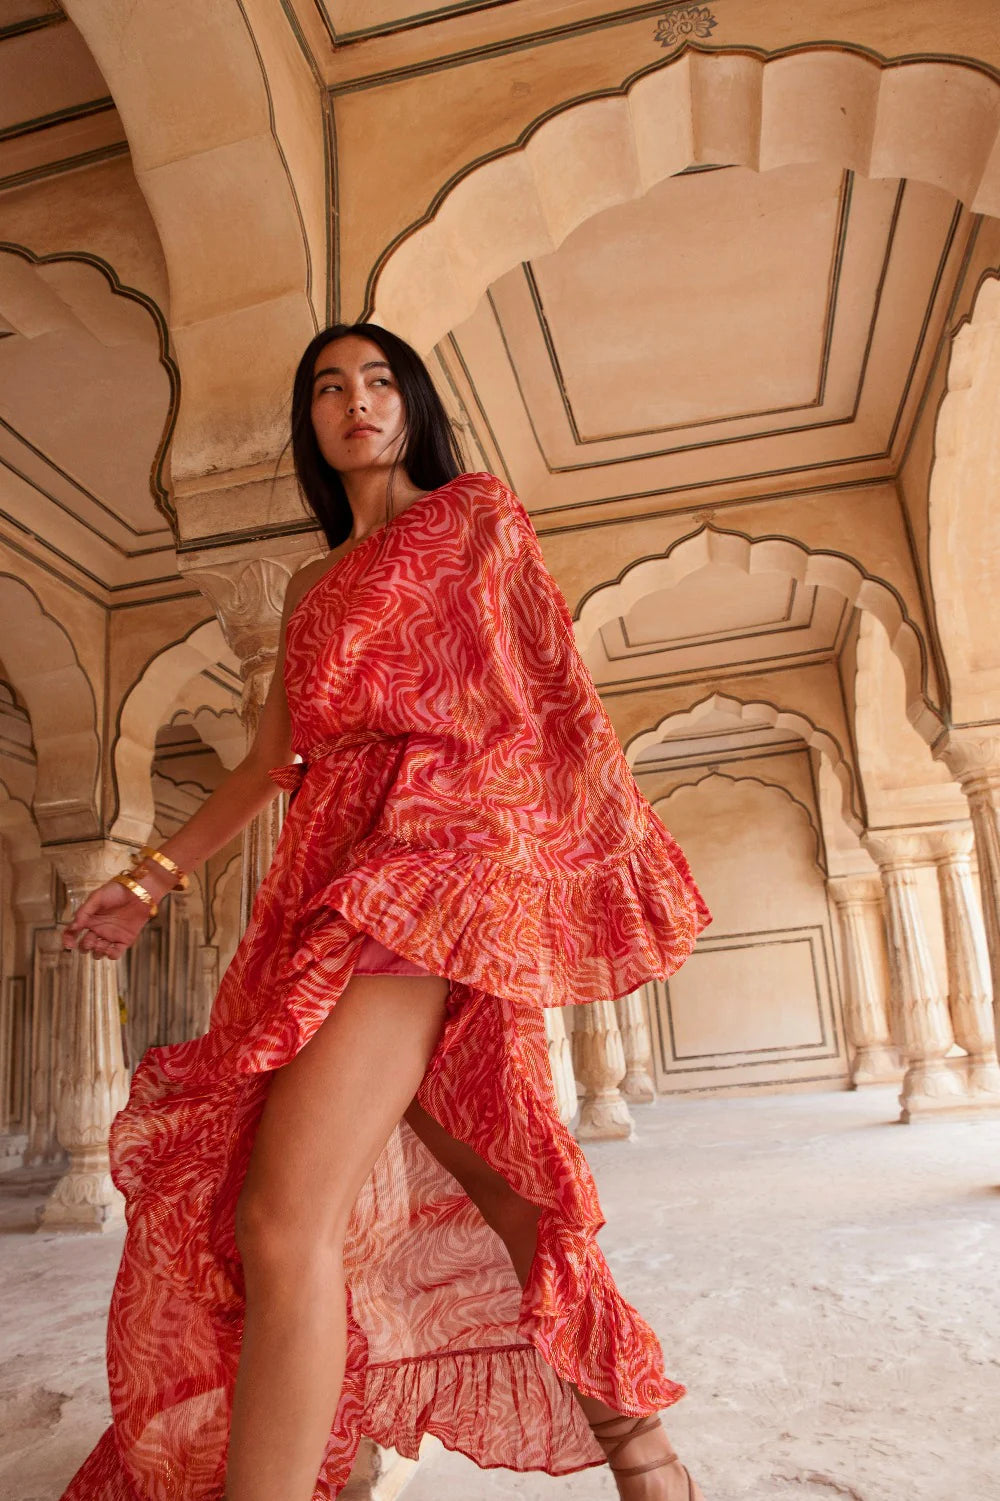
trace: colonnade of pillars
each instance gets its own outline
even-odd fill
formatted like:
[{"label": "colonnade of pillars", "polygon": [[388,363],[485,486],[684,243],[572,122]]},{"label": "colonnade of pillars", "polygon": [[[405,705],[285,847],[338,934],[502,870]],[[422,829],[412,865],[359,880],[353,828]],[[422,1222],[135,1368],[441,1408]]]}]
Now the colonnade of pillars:
[{"label": "colonnade of pillars", "polygon": [[[903,1119],[948,1110],[990,1108],[1000,1103],[1000,1082],[991,1009],[992,976],[1000,972],[1000,738],[974,738],[952,731],[936,749],[969,796],[970,825],[958,829],[872,831],[865,840],[881,878],[851,877],[831,881],[830,889],[841,915],[846,1020],[856,1084],[903,1076]],[[59,1007],[60,1056],[57,1088],[49,1075],[49,1116],[57,1101],[56,1132],[70,1163],[44,1210],[45,1228],[100,1228],[117,1218],[121,1207],[108,1175],[107,1132],[127,1089],[114,968],[85,954],[59,955],[54,947],[40,956],[39,975],[69,1000]],[[565,1121],[579,1112],[579,1138],[629,1137],[634,1129],[630,1105],[651,1098],[650,1041],[643,1000],[638,995],[574,1008],[572,1037],[557,1010],[545,1015],[556,1100]],[[212,600],[243,669],[245,726],[253,734],[275,660],[282,597],[289,574],[302,558],[291,554],[285,560],[238,561],[191,573]],[[123,851],[105,840],[51,851],[73,906],[121,865]],[[938,985],[915,885],[917,868],[932,862],[937,870],[948,959],[947,990]],[[273,852],[283,810],[278,803],[249,826],[244,842],[244,912]],[[873,923],[884,913],[892,978],[888,1006],[879,980]],[[986,926],[976,898],[970,869],[973,840],[978,858]],[[210,963],[197,967],[201,990],[215,983]],[[200,1022],[207,1020],[207,998],[202,995]]]},{"label": "colonnade of pillars", "polygon": [[[984,922],[973,879],[974,824],[945,827],[872,831],[864,841],[879,874],[834,878],[828,885],[840,916],[843,962],[845,1024],[853,1053],[852,1078],[856,1085],[901,1079],[901,1120],[912,1121],[929,1115],[1000,1109],[1000,1081],[992,1005],[993,985]],[[946,978],[940,979],[933,957],[918,888],[921,870],[932,867],[936,874],[946,955]],[[889,989],[882,985],[877,944],[880,923],[885,935],[889,969]],[[981,867],[985,908],[997,899],[998,887],[989,887],[990,869]]]}]

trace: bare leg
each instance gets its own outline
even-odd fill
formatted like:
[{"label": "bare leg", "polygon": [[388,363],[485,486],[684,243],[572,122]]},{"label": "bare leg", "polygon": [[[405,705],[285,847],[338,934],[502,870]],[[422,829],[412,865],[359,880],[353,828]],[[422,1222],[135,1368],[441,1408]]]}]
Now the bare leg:
[{"label": "bare leg", "polygon": [[442,1026],[448,982],[432,977],[362,976],[352,980],[315,1036],[272,1080],[237,1210],[236,1234],[245,1274],[247,1308],[228,1453],[226,1501],[310,1501],[339,1399],[345,1362],[346,1310],[342,1248],[348,1220],[359,1191],[421,1081]]},{"label": "bare leg", "polygon": [[[523,1287],[527,1280],[535,1252],[540,1211],[515,1193],[506,1180],[464,1143],[453,1138],[415,1101],[404,1114],[409,1126],[470,1197],[490,1227],[503,1240],[517,1276]],[[701,1492],[690,1488],[686,1473],[679,1461],[639,1476],[615,1478],[622,1501],[696,1501]],[[582,1394],[574,1387],[574,1393],[589,1422],[605,1425],[612,1431],[606,1434],[603,1425],[601,1442],[607,1451],[637,1420],[623,1416],[597,1399]],[[629,1467],[650,1463],[672,1450],[661,1426],[638,1436],[614,1463]]]}]

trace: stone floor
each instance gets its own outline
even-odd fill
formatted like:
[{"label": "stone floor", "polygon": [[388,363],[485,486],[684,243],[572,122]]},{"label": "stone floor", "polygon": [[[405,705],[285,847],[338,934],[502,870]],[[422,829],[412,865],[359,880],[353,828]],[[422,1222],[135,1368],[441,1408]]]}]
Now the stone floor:
[{"label": "stone floor", "polygon": [[[712,1501],[782,1501],[811,1497],[834,1501],[998,1501],[997,1416],[1000,1394],[1000,1121],[958,1121],[906,1127],[894,1124],[893,1092],[658,1102],[638,1112],[640,1139],[590,1149],[610,1226],[601,1237],[624,1291],[662,1335],[670,1372],[686,1382],[690,1394],[670,1415],[670,1432]],[[0,1496],[6,1501],[53,1501],[107,1421],[102,1362],[103,1316],[118,1253],[118,1240],[29,1234],[39,1193],[0,1191],[0,1317],[5,1336],[0,1371]],[[615,1495],[605,1471],[561,1479],[481,1471],[439,1448],[427,1455],[404,1501],[483,1501],[502,1496],[527,1501],[595,1501]]]}]

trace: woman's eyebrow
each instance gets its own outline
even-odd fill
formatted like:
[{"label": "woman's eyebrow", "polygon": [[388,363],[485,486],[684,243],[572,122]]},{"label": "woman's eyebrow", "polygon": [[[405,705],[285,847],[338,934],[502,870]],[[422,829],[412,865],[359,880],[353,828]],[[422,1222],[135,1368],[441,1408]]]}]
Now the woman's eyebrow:
[{"label": "woman's eyebrow", "polygon": [[[342,368],[329,366],[330,367],[324,367],[315,373],[314,378],[314,383],[322,377],[333,375],[338,375],[343,376],[345,372]],[[391,369],[387,361],[371,361],[365,363],[360,367],[362,371],[368,371],[375,368]]]}]

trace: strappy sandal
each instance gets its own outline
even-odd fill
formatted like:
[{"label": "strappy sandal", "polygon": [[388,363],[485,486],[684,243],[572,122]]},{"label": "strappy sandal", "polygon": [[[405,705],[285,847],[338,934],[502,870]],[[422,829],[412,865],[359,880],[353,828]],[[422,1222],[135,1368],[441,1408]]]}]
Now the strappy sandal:
[{"label": "strappy sandal", "polygon": [[[590,1423],[590,1427],[602,1448],[609,1443],[612,1447],[606,1451],[607,1463],[613,1474],[622,1478],[633,1477],[679,1462],[676,1453],[667,1441],[667,1455],[656,1460],[635,1466],[616,1466],[613,1462],[626,1446],[641,1435],[663,1427],[658,1416],[638,1417],[629,1429],[612,1434],[602,1431],[622,1423],[623,1419],[619,1417]],[[704,1501],[703,1493],[691,1477],[686,1467],[680,1464],[688,1487],[686,1497],[676,1497],[674,1501]]]}]

